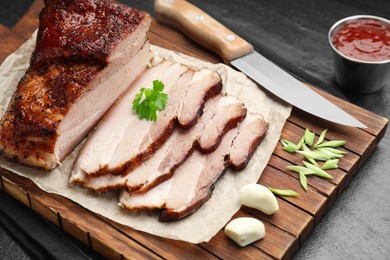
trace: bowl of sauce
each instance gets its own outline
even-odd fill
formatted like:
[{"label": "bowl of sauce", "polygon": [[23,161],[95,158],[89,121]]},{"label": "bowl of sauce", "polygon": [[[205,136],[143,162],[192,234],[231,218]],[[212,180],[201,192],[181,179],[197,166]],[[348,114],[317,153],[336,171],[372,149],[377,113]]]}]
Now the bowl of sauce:
[{"label": "bowl of sauce", "polygon": [[328,35],[329,41],[333,51],[336,81],[342,87],[350,91],[365,94],[376,92],[386,86],[390,87],[390,21],[381,17],[365,15],[358,15],[345,18],[335,23],[331,28]]}]

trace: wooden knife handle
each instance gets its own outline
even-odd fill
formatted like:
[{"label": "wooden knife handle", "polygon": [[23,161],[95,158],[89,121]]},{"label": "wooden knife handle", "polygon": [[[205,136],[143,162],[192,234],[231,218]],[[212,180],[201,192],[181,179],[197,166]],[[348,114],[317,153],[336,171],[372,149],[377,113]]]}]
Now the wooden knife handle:
[{"label": "wooden knife handle", "polygon": [[182,0],[155,0],[155,12],[157,20],[164,22],[179,29],[185,33],[195,41],[209,49],[210,49],[216,52],[227,62],[240,57],[253,51],[253,46],[231,31],[203,11],[186,1]]}]

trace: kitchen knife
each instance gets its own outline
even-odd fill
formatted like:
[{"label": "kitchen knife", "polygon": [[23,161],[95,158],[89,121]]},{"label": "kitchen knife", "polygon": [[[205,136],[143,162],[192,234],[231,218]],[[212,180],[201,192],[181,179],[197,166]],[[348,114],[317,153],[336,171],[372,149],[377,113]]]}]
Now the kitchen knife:
[{"label": "kitchen knife", "polygon": [[186,1],[182,0],[155,0],[155,12],[157,20],[164,22],[181,30],[198,43],[218,53],[223,59],[244,73],[265,88],[280,98],[293,105],[307,112],[330,121],[349,126],[366,128],[365,125],[321,96],[261,55],[254,50],[253,46],[215,20],[203,11]]}]

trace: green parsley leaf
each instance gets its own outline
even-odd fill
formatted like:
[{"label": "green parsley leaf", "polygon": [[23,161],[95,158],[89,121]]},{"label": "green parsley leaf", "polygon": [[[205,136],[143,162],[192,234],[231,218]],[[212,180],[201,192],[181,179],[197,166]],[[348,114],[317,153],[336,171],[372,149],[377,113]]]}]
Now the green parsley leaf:
[{"label": "green parsley leaf", "polygon": [[162,93],[164,86],[163,82],[157,80],[153,80],[153,89],[141,87],[140,92],[135,95],[132,105],[132,110],[135,111],[140,120],[145,119],[151,121],[157,121],[157,111],[161,111],[165,109],[167,103],[168,97],[167,93]]}]

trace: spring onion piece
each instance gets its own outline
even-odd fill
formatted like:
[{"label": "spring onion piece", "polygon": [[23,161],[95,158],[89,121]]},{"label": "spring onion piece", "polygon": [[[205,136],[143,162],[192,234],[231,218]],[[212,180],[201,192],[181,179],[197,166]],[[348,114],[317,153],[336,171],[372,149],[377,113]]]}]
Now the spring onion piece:
[{"label": "spring onion piece", "polygon": [[283,146],[283,150],[288,151],[286,152],[292,153],[300,149],[299,148],[296,144],[295,144],[287,140],[281,140],[281,142]]},{"label": "spring onion piece", "polygon": [[344,145],[348,142],[341,140],[332,140],[334,141],[330,141],[324,142],[318,145],[317,148],[322,147],[327,147],[336,148]]},{"label": "spring onion piece", "polygon": [[304,141],[304,137],[302,137],[300,141],[299,141],[297,145],[299,151],[300,148],[301,150],[302,145],[303,147]]},{"label": "spring onion piece", "polygon": [[301,186],[303,187],[306,192],[307,190],[307,180],[306,175],[301,172],[299,172],[300,182]]},{"label": "spring onion piece", "polygon": [[312,159],[321,161],[325,161],[336,158],[340,158],[344,156],[340,154],[334,154],[334,153],[317,150],[313,150],[315,151],[297,151],[297,153],[303,154],[307,159],[308,157]]},{"label": "spring onion piece", "polygon": [[331,159],[333,160],[329,160],[324,163],[321,168],[324,170],[331,169],[337,169],[338,167],[338,165],[339,159]]},{"label": "spring onion piece", "polygon": [[318,150],[330,152],[336,154],[340,154],[344,155],[349,153],[348,152],[333,148],[327,147],[321,147],[316,149],[318,149]]},{"label": "spring onion piece", "polygon": [[285,196],[294,197],[299,196],[299,194],[293,190],[286,190],[276,189],[269,187],[267,188],[273,193],[281,196]]},{"label": "spring onion piece", "polygon": [[313,173],[315,172],[307,168],[302,166],[290,165],[291,166],[286,166],[287,169],[294,171],[298,173],[303,173],[305,175],[315,174]]},{"label": "spring onion piece", "polygon": [[319,138],[314,146],[315,147],[316,147],[323,142],[327,132],[327,129],[326,129],[322,131],[319,137]]},{"label": "spring onion piece", "polygon": [[332,179],[333,179],[333,176],[329,174],[325,171],[316,165],[311,164],[307,162],[303,161],[304,165],[309,169],[313,170],[315,172],[314,175],[325,178]]},{"label": "spring onion piece", "polygon": [[[289,170],[297,172],[299,175],[301,185],[307,192],[307,176],[314,175],[324,178],[333,179],[333,176],[326,172],[325,170],[336,169],[338,168],[338,163],[343,156],[349,152],[338,149],[337,148],[346,144],[348,142],[341,140],[336,140],[324,141],[328,130],[327,129],[323,130],[319,136],[317,141],[313,145],[315,138],[315,133],[306,128],[304,134],[297,144],[291,142],[287,140],[281,140],[284,150],[293,153],[300,153],[305,157],[306,161],[303,161],[304,166],[292,165],[285,167]],[[278,190],[270,188],[269,188],[273,193],[281,195],[290,191]],[[317,161],[323,161],[322,165],[318,165]],[[281,191],[281,193],[277,192]]]},{"label": "spring onion piece", "polygon": [[[327,149],[322,148],[318,148],[315,150],[326,154],[334,158],[330,158],[330,159],[339,158],[343,157],[344,155],[340,153],[335,153]],[[334,149],[333,147],[332,149]]]},{"label": "spring onion piece", "polygon": [[[304,155],[306,159],[310,162],[315,165],[318,165],[316,161],[311,157],[307,155]],[[304,142],[302,145],[303,151],[307,152],[311,152],[311,151],[305,144]]]},{"label": "spring onion piece", "polygon": [[312,146],[314,141],[315,135],[313,132],[311,132],[307,127],[304,134],[304,137],[305,143],[309,145],[310,146]]}]

